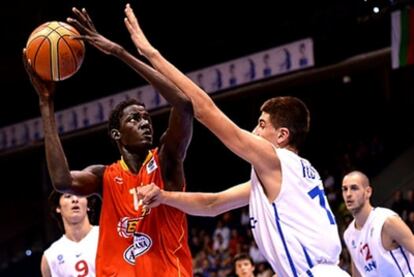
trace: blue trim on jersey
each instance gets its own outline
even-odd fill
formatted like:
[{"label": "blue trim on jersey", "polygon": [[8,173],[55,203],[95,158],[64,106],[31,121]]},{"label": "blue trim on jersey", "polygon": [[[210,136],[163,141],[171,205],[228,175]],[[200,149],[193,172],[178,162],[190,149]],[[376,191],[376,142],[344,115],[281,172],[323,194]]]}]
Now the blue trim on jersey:
[{"label": "blue trim on jersey", "polygon": [[404,274],[401,268],[394,255],[392,251],[393,250],[389,251],[391,255],[391,256],[393,259],[399,270],[401,274],[401,276],[405,277],[404,276]]},{"label": "blue trim on jersey", "polygon": [[273,202],[272,205],[274,209],[276,222],[276,224],[278,229],[279,235],[280,233],[281,238],[284,248],[285,252],[286,252],[289,263],[290,266],[293,274],[293,276],[298,277],[298,275],[295,267],[291,256],[288,250],[287,246],[282,230],[281,226],[279,222],[279,218],[276,206]]},{"label": "blue trim on jersey", "polygon": [[306,247],[304,247],[301,243],[302,249],[303,249],[306,260],[309,266],[309,268],[312,268],[314,266],[312,261],[307,251]]},{"label": "blue trim on jersey", "polygon": [[410,272],[413,277],[414,275],[414,274],[410,266],[410,264],[407,256],[406,255],[406,254],[401,246],[399,246],[399,248],[403,256],[405,261],[406,261],[409,271]]},{"label": "blue trim on jersey", "polygon": [[309,270],[306,271],[306,272],[309,277],[314,277],[313,273]]}]

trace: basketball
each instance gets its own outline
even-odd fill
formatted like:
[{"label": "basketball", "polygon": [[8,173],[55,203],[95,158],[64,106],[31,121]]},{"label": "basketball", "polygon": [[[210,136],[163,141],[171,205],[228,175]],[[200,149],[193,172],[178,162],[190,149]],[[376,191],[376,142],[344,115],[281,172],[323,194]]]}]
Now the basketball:
[{"label": "basketball", "polygon": [[74,27],[66,23],[57,21],[51,21],[38,26],[31,34],[26,45],[26,52],[27,58],[31,60],[31,64],[35,72],[43,79],[47,81],[59,81],[67,79],[76,73],[79,69],[83,61],[85,53],[85,47],[83,41],[69,38],[80,34]]}]

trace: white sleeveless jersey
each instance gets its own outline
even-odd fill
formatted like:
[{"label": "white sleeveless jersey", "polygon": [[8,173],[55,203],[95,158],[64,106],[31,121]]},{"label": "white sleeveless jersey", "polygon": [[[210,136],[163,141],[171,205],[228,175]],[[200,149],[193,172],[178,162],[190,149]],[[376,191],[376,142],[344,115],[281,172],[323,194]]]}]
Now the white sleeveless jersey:
[{"label": "white sleeveless jersey", "polygon": [[52,277],[58,276],[61,277],[90,277],[95,276],[95,259],[98,242],[99,230],[99,226],[94,226],[91,230],[81,241],[77,242],[70,240],[64,235],[58,240],[53,243],[48,249],[44,251],[44,255],[48,263]]},{"label": "white sleeveless jersey", "polygon": [[397,216],[397,214],[391,210],[377,207],[371,211],[364,225],[360,231],[355,228],[355,220],[352,221],[344,233],[344,240],[350,253],[355,266],[362,276],[381,276],[385,277],[408,276],[414,276],[414,258],[406,249],[399,247],[391,251],[385,250],[382,244],[381,233],[384,223],[387,218],[391,216]]},{"label": "white sleeveless jersey", "polygon": [[337,226],[324,192],[322,181],[318,173],[307,160],[286,149],[275,149],[281,163],[282,179],[280,193],[273,203],[269,203],[261,184],[253,168],[251,176],[251,190],[249,206],[250,210],[252,232],[259,248],[278,276],[313,276],[310,269],[319,264],[328,264],[337,266],[341,249],[341,244]]}]

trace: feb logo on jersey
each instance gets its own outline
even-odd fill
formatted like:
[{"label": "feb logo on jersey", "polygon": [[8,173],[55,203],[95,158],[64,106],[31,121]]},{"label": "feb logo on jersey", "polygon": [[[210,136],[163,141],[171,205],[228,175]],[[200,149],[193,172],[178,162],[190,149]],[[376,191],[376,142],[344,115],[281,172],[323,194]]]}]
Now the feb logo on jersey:
[{"label": "feb logo on jersey", "polygon": [[140,256],[147,252],[151,247],[152,245],[152,239],[147,235],[143,233],[135,233],[134,235],[134,239],[133,244],[126,249],[124,253],[124,259],[133,266],[135,263],[135,259]]},{"label": "feb logo on jersey", "polygon": [[134,218],[124,217],[120,219],[117,225],[117,229],[119,236],[124,238],[128,238],[133,236],[136,229],[136,227],[140,218]]},{"label": "feb logo on jersey", "polygon": [[149,174],[158,168],[157,164],[154,158],[153,156],[146,166],[147,174]]}]

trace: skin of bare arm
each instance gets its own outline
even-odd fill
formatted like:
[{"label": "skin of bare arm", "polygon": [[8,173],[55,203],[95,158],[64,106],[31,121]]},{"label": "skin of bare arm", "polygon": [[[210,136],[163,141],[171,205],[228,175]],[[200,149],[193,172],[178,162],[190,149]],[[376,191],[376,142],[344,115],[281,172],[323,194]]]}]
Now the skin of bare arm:
[{"label": "skin of bare arm", "polygon": [[351,271],[352,277],[362,277],[359,272],[355,266],[356,265],[352,262],[354,261],[351,261]]},{"label": "skin of bare arm", "polygon": [[51,277],[51,274],[49,266],[45,256],[43,254],[41,261],[41,271],[42,277]]},{"label": "skin of bare arm", "polygon": [[138,196],[145,207],[152,208],[162,204],[174,207],[188,214],[198,216],[208,216],[213,217],[230,210],[236,209],[247,205],[249,201],[250,189],[250,181],[234,186],[226,190],[220,192],[214,193],[184,192],[168,191],[161,190],[153,184],[140,187],[138,191]]},{"label": "skin of bare arm", "polygon": [[56,84],[53,82],[44,81],[35,73],[30,64],[30,60],[27,59],[25,49],[23,51],[23,63],[31,82],[39,97],[39,104],[44,131],[45,147],[47,164],[52,183],[55,189],[61,192],[67,192],[72,194],[85,195],[89,195],[100,191],[100,182],[95,174],[103,170],[103,166],[96,165],[82,171],[71,173],[67,161],[61,142],[59,138],[54,115],[54,104],[53,99]]},{"label": "skin of bare arm", "polygon": [[191,102],[171,81],[154,69],[133,56],[118,44],[111,41],[105,37],[98,33],[90,17],[85,9],[80,10],[73,8],[72,10],[76,18],[68,18],[68,22],[72,24],[79,30],[82,35],[75,38],[86,41],[104,53],[113,55],[129,66],[151,84],[173,107],[170,116],[168,128],[161,138],[160,155],[161,162],[164,166],[162,167],[167,190],[182,190],[184,183],[183,163],[192,135],[193,112]]},{"label": "skin of bare arm", "polygon": [[281,177],[280,170],[280,163],[272,144],[270,141],[240,128],[233,122],[217,107],[209,96],[190,79],[162,56],[157,49],[152,46],[142,31],[131,7],[127,5],[125,11],[126,16],[125,20],[125,24],[138,51],[150,61],[153,66],[178,86],[191,100],[193,104],[194,112],[196,118],[216,135],[227,147],[237,155],[252,164],[260,177],[265,187],[266,193],[271,201],[277,196],[280,189],[280,182]]},{"label": "skin of bare arm", "polygon": [[399,246],[401,246],[408,250],[414,256],[414,236],[413,234],[405,222],[398,216],[392,216],[387,218],[383,225],[382,234],[382,239],[383,245],[385,249],[390,250],[394,249]]}]

